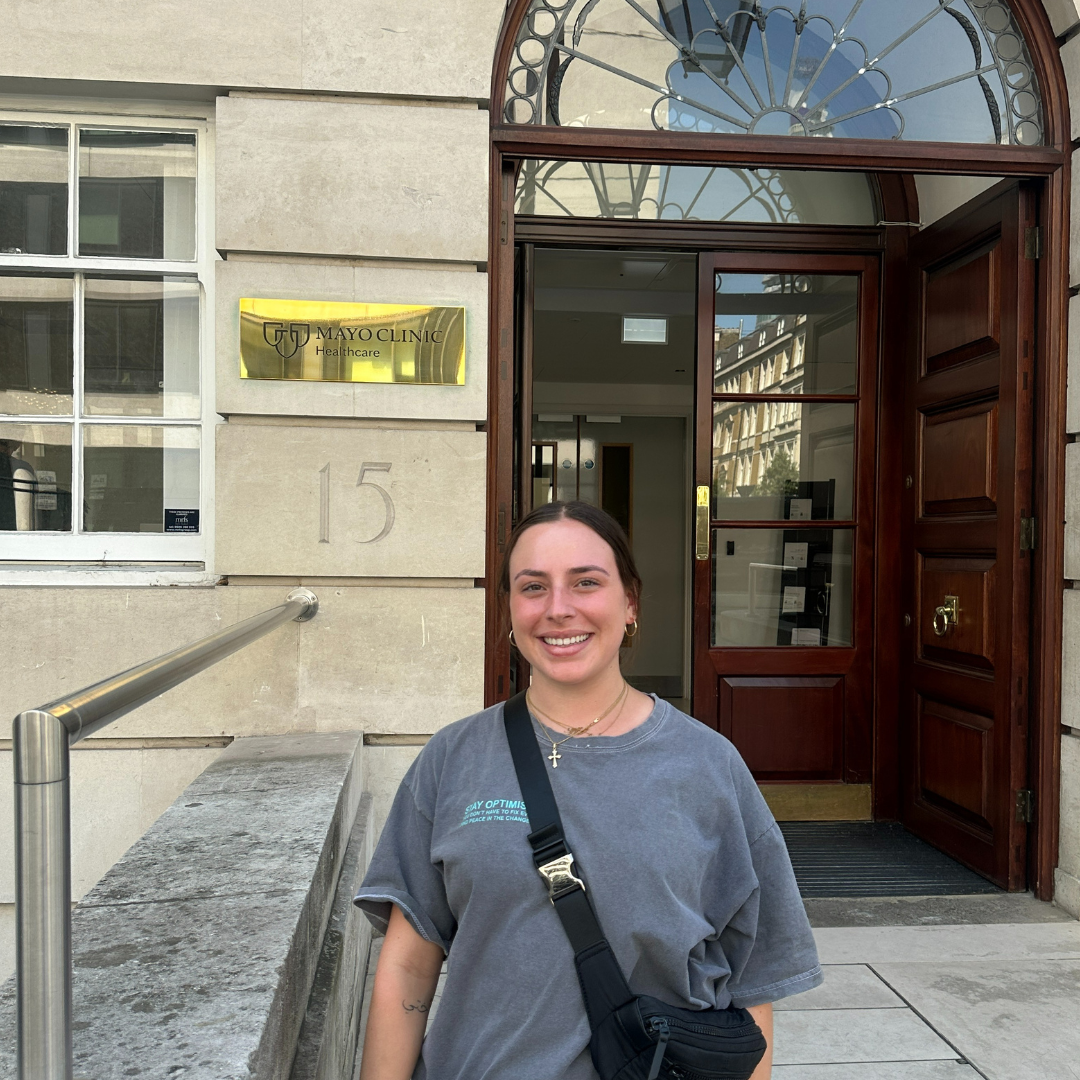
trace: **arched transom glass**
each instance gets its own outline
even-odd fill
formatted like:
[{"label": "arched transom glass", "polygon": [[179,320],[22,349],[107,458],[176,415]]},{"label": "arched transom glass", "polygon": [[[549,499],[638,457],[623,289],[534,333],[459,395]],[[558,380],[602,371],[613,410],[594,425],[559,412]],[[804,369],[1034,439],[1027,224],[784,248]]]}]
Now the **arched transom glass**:
[{"label": "arched transom glass", "polygon": [[510,64],[503,118],[510,123],[735,133],[1039,145],[1044,142],[1041,101],[1027,46],[1007,5],[1001,0],[805,0],[799,5],[767,7],[752,0],[531,0],[517,37]]},{"label": "arched transom glass", "polygon": [[874,225],[878,219],[869,174],[849,172],[822,172],[681,165],[590,162],[530,159],[521,162],[514,211],[520,215],[641,220],[713,221],[829,225]]}]

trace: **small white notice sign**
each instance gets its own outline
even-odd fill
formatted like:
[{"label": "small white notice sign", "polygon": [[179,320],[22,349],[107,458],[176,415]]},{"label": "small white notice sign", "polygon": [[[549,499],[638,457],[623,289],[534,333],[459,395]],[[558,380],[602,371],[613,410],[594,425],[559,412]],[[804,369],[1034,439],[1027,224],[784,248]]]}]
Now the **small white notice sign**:
[{"label": "small white notice sign", "polygon": [[793,498],[790,502],[789,507],[788,520],[810,520],[812,516],[812,506],[813,500],[808,498]]},{"label": "small white notice sign", "polygon": [[47,511],[54,511],[58,509],[56,474],[54,470],[38,470],[36,476],[36,483],[34,505],[36,510]]},{"label": "small white notice sign", "polygon": [[785,566],[803,568],[807,567],[808,557],[808,543],[804,542],[784,543],[784,557],[783,562]]},{"label": "small white notice sign", "polygon": [[814,646],[819,646],[821,643],[821,632],[819,628],[813,627],[798,627],[791,630],[791,645]]},{"label": "small white notice sign", "polygon": [[786,586],[783,591],[782,610],[785,613],[802,613],[805,609],[805,587],[797,586]]}]

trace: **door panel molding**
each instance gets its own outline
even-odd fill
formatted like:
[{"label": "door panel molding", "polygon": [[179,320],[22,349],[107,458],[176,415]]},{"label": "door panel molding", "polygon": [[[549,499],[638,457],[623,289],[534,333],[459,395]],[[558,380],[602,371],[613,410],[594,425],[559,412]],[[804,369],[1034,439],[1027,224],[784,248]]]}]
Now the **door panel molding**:
[{"label": "door panel molding", "polygon": [[[917,736],[920,767],[920,800],[932,810],[937,809],[957,818],[977,833],[984,842],[992,840],[993,826],[990,819],[993,813],[990,787],[994,773],[993,766],[992,718],[919,695]],[[965,766],[961,769],[951,767],[958,761]]]},{"label": "door panel molding", "polygon": [[719,730],[737,746],[746,763],[759,781],[807,780],[838,781],[843,777],[844,677],[728,677],[719,678]]},{"label": "door panel molding", "polygon": [[995,352],[999,348],[1000,314],[994,301],[996,296],[999,254],[996,239],[990,248],[927,273],[924,339],[925,372],[933,372]]},{"label": "door panel molding", "polygon": [[[1025,231],[1035,219],[1035,194],[1024,184],[1008,180],[912,239],[909,249],[914,307],[909,365],[907,458],[918,482],[906,493],[905,592],[919,616],[906,646],[902,685],[907,687],[901,729],[904,772],[902,819],[910,829],[1008,889],[1026,886],[1026,825],[1014,820],[1015,791],[1027,785],[1028,651],[1031,557],[1019,545],[1019,522],[1031,505],[1031,461],[1035,266],[1024,257]],[[932,372],[926,356],[934,268],[952,265],[968,267],[966,292],[954,286],[939,306],[947,310],[952,343],[992,329],[996,338],[997,386],[986,386],[992,368],[984,361]],[[969,256],[990,233],[1001,237],[985,265]],[[956,610],[956,620],[938,635],[932,621],[938,608]],[[994,290],[995,325],[987,322],[987,298],[975,278]]]},{"label": "door panel molding", "polygon": [[921,500],[921,517],[962,513],[995,512],[997,502],[997,447],[998,401],[992,401],[928,414],[920,412],[921,427],[919,485]]},{"label": "door panel molding", "polygon": [[[992,671],[994,667],[995,627],[994,559],[960,556],[926,555],[920,552],[917,556],[919,589],[917,596],[920,658]],[[937,607],[949,596],[957,598],[958,619],[940,635],[934,623]]]}]

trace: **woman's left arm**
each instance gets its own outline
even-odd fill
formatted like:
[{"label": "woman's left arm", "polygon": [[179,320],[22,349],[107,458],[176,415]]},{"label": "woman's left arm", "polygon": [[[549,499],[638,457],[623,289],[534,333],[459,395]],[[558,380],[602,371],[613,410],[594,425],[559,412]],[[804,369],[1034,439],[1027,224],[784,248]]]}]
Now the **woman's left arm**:
[{"label": "woman's left arm", "polygon": [[748,1010],[766,1038],[767,1046],[765,1054],[749,1080],[770,1080],[773,1055],[773,1006],[771,1002],[756,1006],[750,1006]]}]

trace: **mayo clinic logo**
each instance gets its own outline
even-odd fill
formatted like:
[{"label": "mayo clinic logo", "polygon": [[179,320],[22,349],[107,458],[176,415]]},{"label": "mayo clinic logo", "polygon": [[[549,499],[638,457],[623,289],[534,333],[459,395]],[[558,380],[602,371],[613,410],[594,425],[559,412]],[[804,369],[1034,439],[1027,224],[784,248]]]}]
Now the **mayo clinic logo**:
[{"label": "mayo clinic logo", "polygon": [[287,330],[284,323],[278,322],[265,322],[263,326],[263,335],[266,342],[274,348],[283,359],[290,359],[309,342],[311,334],[311,327],[309,322],[289,322]]}]

